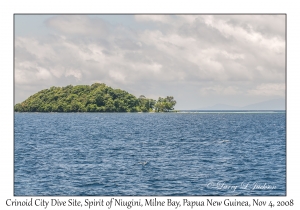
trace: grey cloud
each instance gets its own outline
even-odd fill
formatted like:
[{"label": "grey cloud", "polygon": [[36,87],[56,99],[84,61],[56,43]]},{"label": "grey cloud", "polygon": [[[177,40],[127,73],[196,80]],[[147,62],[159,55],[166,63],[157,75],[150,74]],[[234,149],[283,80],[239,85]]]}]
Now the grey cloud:
[{"label": "grey cloud", "polygon": [[36,60],[36,56],[28,51],[25,47],[15,46],[15,60],[16,58],[17,62],[24,61],[29,61]]},{"label": "grey cloud", "polygon": [[121,49],[123,50],[127,50],[132,51],[138,50],[142,47],[140,46],[139,46],[137,42],[127,39],[115,39],[114,43]]},{"label": "grey cloud", "polygon": [[202,47],[211,47],[212,44],[218,44],[222,46],[224,43],[229,44],[233,41],[226,37],[225,37],[216,29],[212,27],[207,26],[203,21],[202,23],[202,19],[198,19],[200,20],[195,21],[191,24],[183,24],[178,27],[176,31],[178,34],[184,37],[190,37],[194,38],[198,40]]},{"label": "grey cloud", "polygon": [[[273,97],[272,87],[280,91],[285,81],[284,30],[284,18],[275,16],[212,16],[210,20],[207,15],[197,16],[182,16],[142,17],[135,24],[142,24],[144,27],[126,27],[121,24],[113,25],[96,17],[65,15],[52,18],[45,22],[49,28],[49,36],[23,37],[16,37],[15,44],[16,67],[15,72],[16,90],[25,95],[27,89],[27,96],[22,97],[16,93],[16,102],[26,99],[32,91],[51,86],[64,86],[70,84],[91,84],[95,82],[104,82],[117,88],[121,88],[139,95],[172,95],[187,102],[183,103],[185,107],[192,107],[187,104],[193,101],[195,108],[200,108],[202,103],[210,103],[219,99],[225,100],[224,94],[234,99],[234,94],[240,98],[248,96],[250,100],[262,100],[262,96],[258,96],[259,91],[266,93],[263,97]],[[33,85],[31,89],[22,88],[29,84]],[[191,97],[199,98],[199,100],[193,99]],[[207,102],[202,101],[203,96]],[[240,103],[244,103],[236,99]]]},{"label": "grey cloud", "polygon": [[227,19],[227,22],[234,26],[238,26],[243,28],[247,30],[250,34],[253,30],[258,32],[261,33],[261,34],[270,38],[275,36],[280,38],[284,40],[285,38],[285,15],[240,15],[232,16],[229,18],[223,15],[219,16],[216,16],[216,18],[225,19]]}]

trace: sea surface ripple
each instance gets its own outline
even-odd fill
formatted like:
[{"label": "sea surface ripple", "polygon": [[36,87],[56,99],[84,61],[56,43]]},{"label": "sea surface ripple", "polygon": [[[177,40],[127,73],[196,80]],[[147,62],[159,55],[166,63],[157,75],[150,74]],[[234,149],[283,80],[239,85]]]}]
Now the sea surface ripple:
[{"label": "sea surface ripple", "polygon": [[[29,196],[46,195],[69,195],[126,196],[158,196],[229,195],[286,195],[286,117],[285,112],[263,113],[192,113],[15,113],[14,130],[14,196],[25,195]],[[252,189],[256,186],[265,186],[263,189]]]}]

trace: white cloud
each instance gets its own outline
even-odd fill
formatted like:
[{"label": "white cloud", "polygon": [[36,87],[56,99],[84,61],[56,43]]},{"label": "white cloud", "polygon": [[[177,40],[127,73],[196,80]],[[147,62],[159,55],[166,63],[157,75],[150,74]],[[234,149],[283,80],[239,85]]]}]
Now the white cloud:
[{"label": "white cloud", "polygon": [[217,86],[212,86],[201,88],[199,92],[200,92],[200,94],[205,96],[208,95],[218,95],[227,96],[238,95],[242,94],[242,92],[238,87],[234,86],[226,86],[226,87],[219,85],[215,85]]},{"label": "white cloud", "polygon": [[38,68],[38,73],[37,71],[36,78],[39,80],[48,80],[52,77],[51,74],[47,69],[43,68]]},{"label": "white cloud", "polygon": [[[91,84],[95,81],[103,82],[115,87],[133,91],[137,94],[152,95],[166,94],[182,96],[186,101],[190,101],[185,91],[195,89],[195,97],[206,97],[209,101],[213,96],[217,100],[218,96],[235,96],[248,95],[252,97],[261,96],[284,96],[285,70],[285,58],[284,17],[270,16],[250,16],[236,15],[232,16],[186,15],[171,16],[165,15],[136,15],[132,27],[126,27],[121,24],[110,24],[97,17],[66,15],[52,18],[45,22],[49,28],[49,35],[43,37],[37,36],[27,37],[15,36],[15,81],[17,88],[22,88],[22,84],[36,86],[36,91],[46,87],[82,84]],[[15,100],[19,102],[27,97],[33,92],[28,92],[28,96]],[[278,21],[278,27],[274,22]]]},{"label": "white cloud", "polygon": [[285,84],[283,83],[265,83],[267,84],[262,84],[257,86],[253,89],[251,89],[248,91],[249,95],[266,96],[277,96],[284,97],[285,95]]},{"label": "white cloud", "polygon": [[171,20],[170,16],[164,15],[136,15],[134,16],[136,21],[141,22],[147,21],[154,22],[169,23]]},{"label": "white cloud", "polygon": [[125,79],[126,77],[122,72],[111,70],[110,69],[109,74],[110,76],[117,81],[119,81],[123,83],[125,82]]}]

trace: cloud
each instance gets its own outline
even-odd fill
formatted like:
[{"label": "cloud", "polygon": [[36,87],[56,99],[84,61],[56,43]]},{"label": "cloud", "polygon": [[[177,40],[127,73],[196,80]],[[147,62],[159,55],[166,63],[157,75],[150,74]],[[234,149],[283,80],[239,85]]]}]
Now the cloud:
[{"label": "cloud", "polygon": [[62,33],[74,36],[75,35],[97,36],[99,36],[103,37],[107,35],[108,35],[108,28],[104,21],[100,19],[94,18],[90,18],[86,16],[82,15],[59,15],[61,16],[56,16],[52,18],[51,18],[45,22],[47,26],[57,30],[58,31]]},{"label": "cloud", "polygon": [[17,103],[23,100],[35,91],[53,86],[64,86],[70,84],[91,84],[96,81],[103,82],[116,88],[121,88],[138,95],[160,95],[166,94],[181,97],[186,101],[191,101],[190,95],[184,92],[194,90],[194,97],[205,97],[209,101],[212,97],[225,96],[249,96],[249,100],[255,100],[255,98],[263,95],[267,97],[279,96],[284,97],[285,75],[285,15],[214,15],[135,15],[132,21],[132,27],[127,27],[123,24],[113,24],[96,16],[72,15],[63,15],[50,18],[45,23],[49,31],[47,36],[15,36],[15,82],[17,92],[24,85],[30,85],[37,88],[28,88],[28,94],[16,99]]},{"label": "cloud", "polygon": [[167,15],[135,15],[134,17],[136,21],[141,22],[155,22],[166,23],[170,23],[170,22],[172,19],[172,17]]},{"label": "cloud", "polygon": [[285,85],[281,83],[267,83],[265,84],[261,84],[257,86],[253,89],[251,89],[247,92],[251,95],[266,96],[280,96],[284,95],[285,91]]},{"label": "cloud", "polygon": [[243,92],[238,88],[240,87],[233,86],[229,86],[224,88],[224,86],[219,85],[215,86],[205,87],[200,90],[201,95],[216,95],[220,95],[220,94],[224,96],[240,95]]}]

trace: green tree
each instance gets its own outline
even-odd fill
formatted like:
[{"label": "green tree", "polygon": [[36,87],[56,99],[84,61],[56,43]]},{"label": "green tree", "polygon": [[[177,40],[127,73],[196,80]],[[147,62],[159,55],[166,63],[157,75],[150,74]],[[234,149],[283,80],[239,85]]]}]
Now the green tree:
[{"label": "green tree", "polygon": [[140,110],[144,112],[149,112],[153,111],[155,103],[155,100],[147,98],[143,95],[142,95],[138,98],[139,106]]},{"label": "green tree", "polygon": [[160,112],[168,111],[172,110],[176,103],[176,102],[172,96],[168,96],[165,98],[160,98],[157,102],[153,99],[147,98],[143,95],[138,98],[131,94],[121,89],[114,89],[102,83],[95,83],[90,86],[86,85],[79,85],[75,86],[69,85],[65,87],[51,87],[51,88],[42,90],[31,96],[24,101],[15,105],[13,109],[17,112],[94,112],[135,112],[139,111],[148,112],[154,110]]},{"label": "green tree", "polygon": [[160,96],[157,102],[154,107],[155,107],[155,111],[158,112],[170,112],[168,111],[174,110],[174,106],[176,105],[176,101],[175,101],[173,96],[168,96],[165,98],[161,98]]}]

